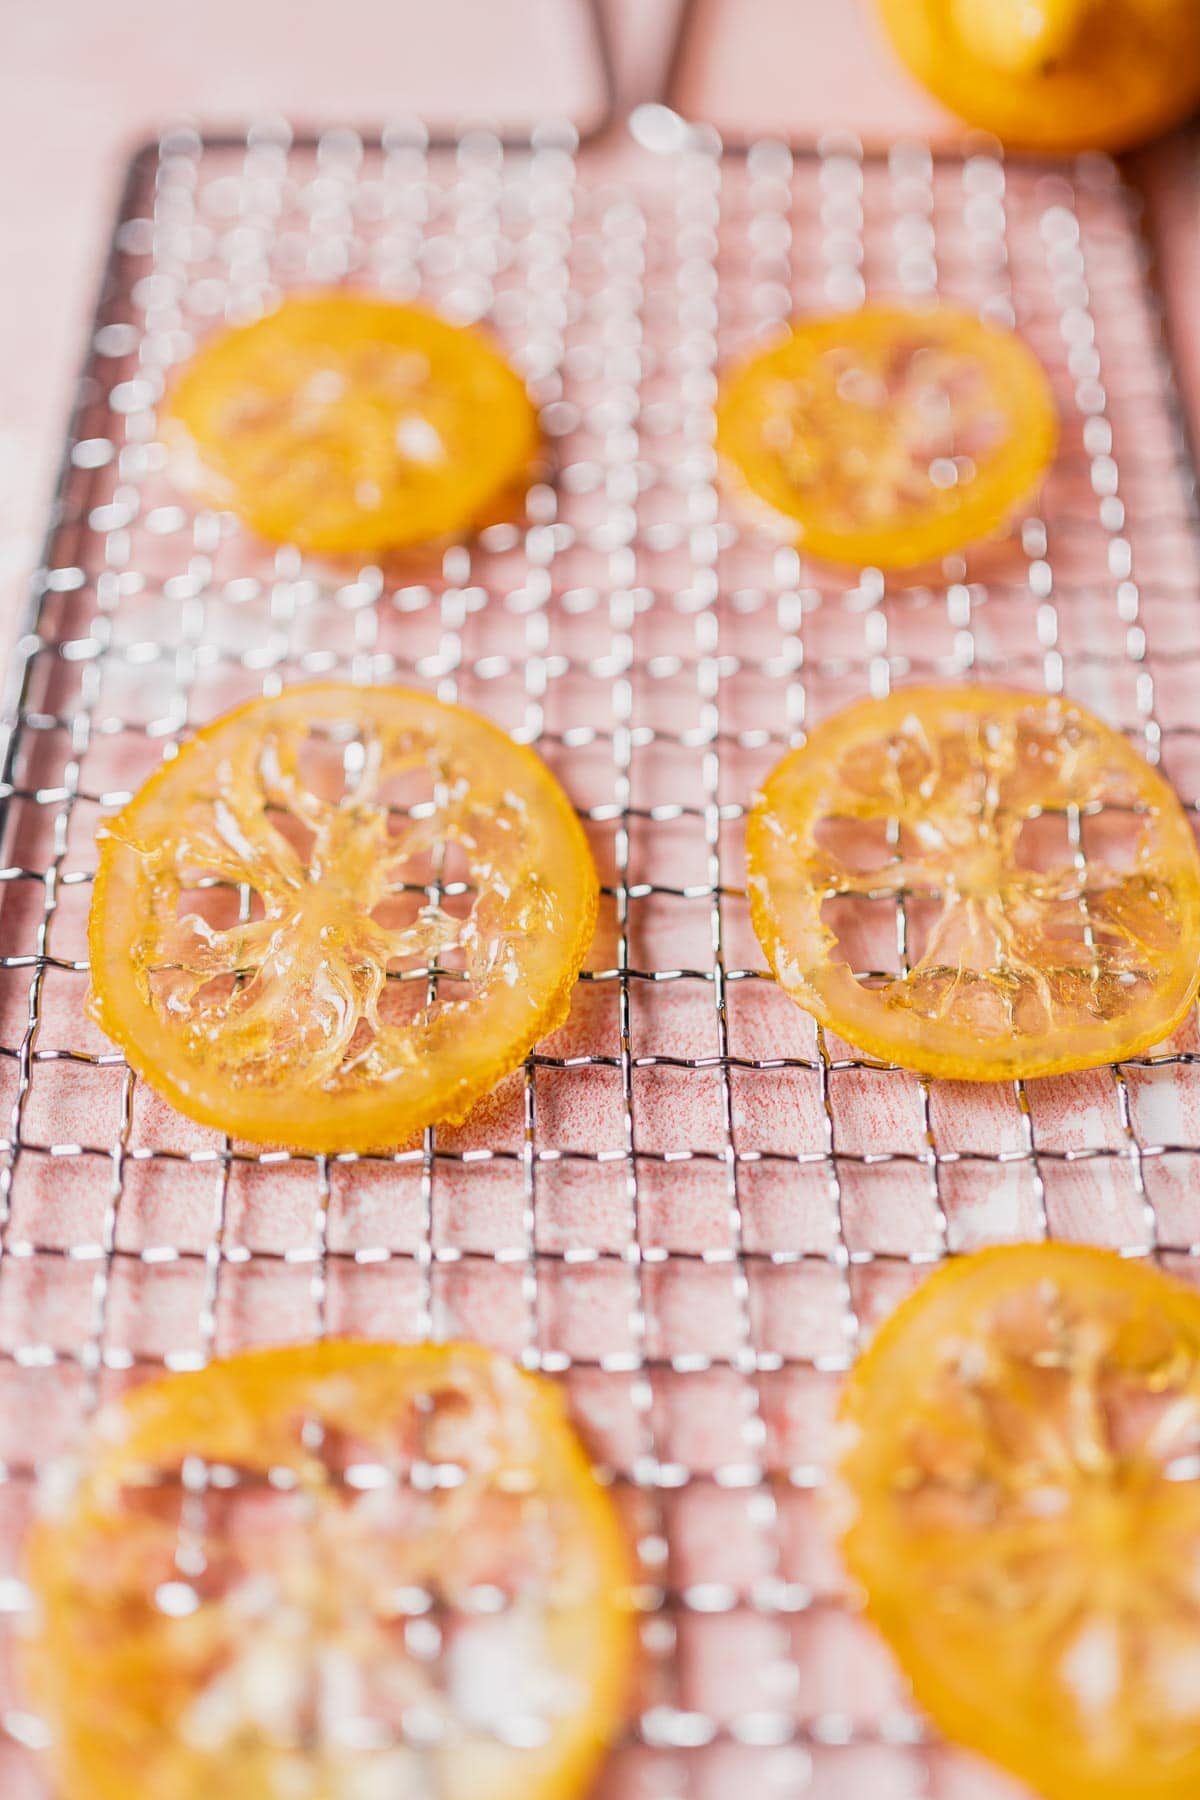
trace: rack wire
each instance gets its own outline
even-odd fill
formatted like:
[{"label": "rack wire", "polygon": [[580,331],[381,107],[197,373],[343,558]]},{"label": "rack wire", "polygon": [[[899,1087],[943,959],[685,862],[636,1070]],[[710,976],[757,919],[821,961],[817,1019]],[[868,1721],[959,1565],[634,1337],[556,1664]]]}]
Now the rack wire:
[{"label": "rack wire", "polygon": [[[802,152],[766,142],[731,160],[703,130],[611,174],[558,130],[515,150],[480,131],[438,151],[414,128],[302,138],[268,124],[237,143],[176,131],[135,158],[124,195],[30,627],[17,647],[5,763],[0,976],[0,1602],[8,1663],[27,1605],[20,1545],[41,1477],[102,1399],[150,1370],[198,1366],[215,1352],[322,1333],[478,1337],[561,1379],[594,1457],[625,1507],[641,1563],[642,1693],[604,1793],[713,1800],[750,1790],[842,1800],[999,1794],[933,1742],[847,1594],[821,1511],[837,1387],[861,1336],[938,1258],[1005,1237],[1082,1237],[1185,1267],[1200,1243],[1200,1044],[1193,1019],[1164,1051],[1082,1077],[967,1090],[879,1065],[818,1028],[773,986],[747,920],[742,813],[758,779],[809,724],[853,697],[911,679],[994,679],[1078,697],[1128,733],[1198,810],[1200,750],[1194,703],[1199,552],[1192,490],[1133,195],[1109,161],[1006,165],[992,149],[936,158],[915,143],[870,156],[848,137]],[[243,697],[331,674],[365,682],[399,678],[478,708],[539,749],[580,809],[604,882],[601,925],[568,1022],[465,1124],[386,1159],[267,1154],[177,1118],[86,1020],[86,917],[98,824],[187,731]],[[219,320],[253,315],[283,288],[344,280],[429,299],[454,319],[489,318],[529,382],[554,450],[554,476],[530,490],[526,518],[434,557],[350,571],[267,548],[170,487],[153,410],[170,368]],[[917,588],[820,572],[741,517],[717,484],[710,438],[717,368],[792,311],[936,290],[1019,326],[1047,365],[1063,412],[1063,454],[1018,538]],[[8,1666],[0,1699],[0,1789],[14,1800],[42,1793],[44,1732]]]}]

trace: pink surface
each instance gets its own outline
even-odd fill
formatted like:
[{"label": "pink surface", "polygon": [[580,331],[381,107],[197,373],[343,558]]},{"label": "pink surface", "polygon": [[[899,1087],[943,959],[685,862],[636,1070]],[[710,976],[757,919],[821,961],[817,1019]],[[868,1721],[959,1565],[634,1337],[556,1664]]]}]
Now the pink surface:
[{"label": "pink surface", "polygon": [[[1076,1081],[970,1091],[860,1064],[765,982],[742,890],[741,809],[754,784],[802,724],[875,685],[976,671],[1072,692],[1161,753],[1185,802],[1200,806],[1194,715],[1196,552],[1166,408],[1147,371],[1154,324],[1139,309],[1135,239],[1120,190],[1098,169],[1075,186],[986,161],[933,173],[919,155],[861,172],[853,157],[714,174],[703,158],[656,162],[616,149],[578,172],[546,158],[535,209],[516,169],[504,212],[488,156],[460,173],[395,166],[389,180],[437,198],[431,224],[356,201],[358,175],[337,163],[320,195],[302,160],[262,255],[276,275],[313,242],[369,272],[387,241],[401,281],[430,233],[442,244],[419,278],[438,303],[489,310],[532,376],[560,431],[561,492],[533,497],[534,530],[507,530],[382,582],[296,561],[185,507],[139,445],[153,434],[154,383],[180,347],[171,333],[206,331],[229,283],[239,165],[176,158],[159,204],[167,229],[152,265],[145,231],[130,231],[113,318],[149,332],[139,367],[119,333],[94,367],[104,395],[86,430],[131,450],[123,467],[81,458],[43,626],[54,653],[38,658],[9,860],[31,870],[57,859],[58,885],[14,879],[4,898],[5,953],[29,961],[0,973],[0,1100],[15,1099],[21,1046],[29,1057],[0,1291],[0,1454],[14,1470],[69,1440],[81,1410],[137,1365],[327,1328],[407,1337],[464,1331],[563,1372],[595,1455],[618,1470],[651,1585],[664,1584],[670,1617],[649,1617],[641,1732],[610,1778],[620,1800],[728,1800],[749,1790],[843,1800],[996,1800],[1009,1789],[962,1759],[910,1746],[920,1727],[846,1597],[819,1505],[837,1377],[855,1341],[941,1251],[1040,1231],[1189,1253],[1199,1241],[1200,1069],[1166,1055]],[[609,897],[569,1024],[466,1125],[391,1163],[266,1162],[179,1118],[129,1077],[82,1015],[85,904],[97,822],[180,729],[271,680],[330,670],[421,680],[536,739],[585,816]],[[706,445],[712,368],[791,304],[812,305],[864,277],[877,292],[928,281],[929,220],[944,292],[1006,305],[1050,368],[1064,415],[1064,455],[1025,538],[927,591],[847,589],[747,527],[688,458]],[[24,566],[105,223],[102,206],[124,144],[170,112],[286,111],[365,119],[485,95],[499,66],[513,114],[567,88],[566,60],[544,62],[528,90],[516,8],[491,43],[451,8],[436,57],[424,9],[343,7],[337,44],[319,44],[272,3],[251,17],[221,0],[200,45],[147,47],[133,9],[22,18],[23,66],[0,113],[18,263],[37,277],[4,290],[10,582]],[[923,104],[863,48],[852,9],[755,6],[709,67],[768,107],[746,48],[793,33],[772,111],[790,98],[796,128],[845,119],[878,129],[919,125]],[[645,91],[662,14],[629,5],[620,37],[631,88]],[[5,1800],[41,1792],[26,1759],[0,1752]],[[0,1534],[13,1551],[27,1491],[0,1481]],[[50,80],[60,83],[53,141],[34,156]],[[519,9],[548,58],[553,9]],[[93,729],[81,742],[53,723],[83,703]],[[27,1032],[34,961],[43,956],[37,1033]],[[1105,505],[1111,456],[1128,515]],[[630,1067],[622,1078],[621,995],[628,996]],[[564,274],[580,309],[555,311]],[[1095,413],[1095,358],[1108,393]]]}]

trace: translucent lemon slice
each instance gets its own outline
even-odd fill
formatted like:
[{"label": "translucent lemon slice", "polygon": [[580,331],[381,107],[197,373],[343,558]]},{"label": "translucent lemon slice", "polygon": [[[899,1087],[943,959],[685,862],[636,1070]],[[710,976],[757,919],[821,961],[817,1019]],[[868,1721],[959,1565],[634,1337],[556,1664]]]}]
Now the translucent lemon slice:
[{"label": "translucent lemon slice", "polygon": [[267,317],[205,343],[182,372],[168,395],[163,427],[180,475],[211,502],[232,509],[265,538],[331,554],[384,551],[465,532],[482,522],[530,468],[538,446],[536,415],[520,379],[480,331],[451,324],[422,308],[340,291],[291,297]]},{"label": "translucent lemon slice", "polygon": [[[477,1346],[326,1342],[243,1355],[137,1388],[102,1416],[68,1496],[34,1528],[28,1562],[42,1617],[27,1660],[34,1693],[57,1729],[56,1766],[65,1800],[207,1800],[214,1795],[344,1800],[439,1793],[449,1800],[570,1800],[586,1782],[622,1719],[633,1649],[627,1550],[614,1509],[568,1426],[557,1390]],[[201,1497],[196,1469],[215,1471]]]},{"label": "translucent lemon slice", "polygon": [[883,701],[863,701],[824,721],[769,776],[748,821],[747,853],[752,921],[778,981],[798,1003],[863,1051],[924,1073],[968,1080],[995,1080],[1076,1070],[1133,1055],[1168,1037],[1194,1000],[1200,980],[1200,859],[1188,820],[1171,789],[1122,736],[1069,700],[982,687],[900,689]]},{"label": "translucent lemon slice", "polygon": [[1200,1789],[1200,1620],[1194,1599],[1200,1528],[1200,1297],[1146,1265],[1080,1246],[1034,1244],[985,1251],[939,1268],[887,1321],[848,1379],[842,1410],[846,1447],[840,1470],[847,1561],[924,1707],[948,1736],[989,1756],[1051,1800],[1186,1800]]},{"label": "translucent lemon slice", "polygon": [[563,1019],[595,925],[599,885],[585,834],[563,790],[538,758],[480,716],[408,689],[318,683],[228,713],[189,739],[103,831],[89,923],[93,1015],[138,1072],[186,1115],[252,1141],[328,1151],[392,1148],[410,1141],[429,1122],[459,1119]]},{"label": "translucent lemon slice", "polygon": [[1018,336],[946,304],[919,308],[871,306],[850,314],[797,320],[784,338],[752,357],[727,377],[717,407],[717,447],[736,484],[764,502],[809,554],[830,561],[890,569],[917,566],[996,533],[1036,490],[1056,451],[1058,431],[1054,400],[1043,368]]}]

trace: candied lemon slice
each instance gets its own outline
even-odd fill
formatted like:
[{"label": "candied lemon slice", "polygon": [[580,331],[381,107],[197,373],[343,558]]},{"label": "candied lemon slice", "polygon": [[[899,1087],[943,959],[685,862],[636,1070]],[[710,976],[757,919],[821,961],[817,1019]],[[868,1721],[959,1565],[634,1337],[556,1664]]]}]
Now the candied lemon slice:
[{"label": "candied lemon slice", "polygon": [[892,1646],[922,1705],[946,1734],[996,1760],[1048,1800],[1186,1800],[1200,1791],[1200,1620],[1195,1593],[1200,1547],[1200,1296],[1150,1267],[1087,1247],[1038,1244],[991,1249],[941,1267],[888,1319],[847,1380],[842,1409],[846,1447],[839,1467],[846,1563],[866,1592],[869,1614]]},{"label": "candied lemon slice", "polygon": [[1069,700],[987,687],[899,689],[885,700],[860,702],[824,721],[774,769],[754,803],[746,837],[753,925],[779,982],[798,1003],[861,1050],[924,1073],[968,1080],[1015,1078],[1081,1069],[1136,1054],[1169,1036],[1195,998],[1200,978],[1200,859],[1188,820],[1171,789],[1122,736]]},{"label": "candied lemon slice", "polygon": [[196,733],[103,831],[89,923],[93,1015],[138,1072],[186,1115],[252,1141],[327,1151],[396,1148],[434,1121],[459,1119],[563,1019],[595,925],[599,885],[585,834],[565,794],[540,760],[479,715],[403,688],[315,684],[247,704]]},{"label": "candied lemon slice", "polygon": [[556,1389],[495,1354],[469,1344],[402,1346],[331,1341],[250,1353],[138,1387],[102,1414],[74,1481],[30,1534],[29,1575],[40,1605],[40,1627],[28,1653],[30,1686],[56,1728],[56,1765],[65,1800],[207,1800],[218,1793],[252,1800],[359,1800],[437,1794],[449,1800],[570,1800],[587,1780],[623,1717],[633,1651],[629,1561],[617,1514],[570,1429]]},{"label": "candied lemon slice", "polygon": [[292,296],[266,317],[205,343],[178,377],[167,398],[163,428],[181,478],[211,502],[234,510],[264,538],[330,554],[389,550],[468,531],[528,472],[538,446],[536,415],[521,380],[480,331],[451,324],[422,308],[339,290]]},{"label": "candied lemon slice", "polygon": [[1054,398],[1040,364],[1018,336],[948,304],[919,307],[869,306],[856,313],[796,320],[784,338],[754,355],[726,378],[717,407],[717,448],[737,483],[791,523],[799,546],[817,558],[857,565],[906,569],[943,556],[995,532],[1033,495],[1055,453],[1058,431]]}]

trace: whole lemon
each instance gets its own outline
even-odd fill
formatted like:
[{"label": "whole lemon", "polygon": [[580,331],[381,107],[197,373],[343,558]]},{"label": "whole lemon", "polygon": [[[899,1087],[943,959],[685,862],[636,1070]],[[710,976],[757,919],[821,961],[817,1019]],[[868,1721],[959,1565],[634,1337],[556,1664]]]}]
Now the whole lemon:
[{"label": "whole lemon", "polygon": [[1065,152],[1094,148],[1114,150],[1142,142],[1181,120],[1200,102],[1200,0],[879,0],[880,12],[897,51],[915,76],[940,100],[969,123],[989,131],[1016,148]]}]

